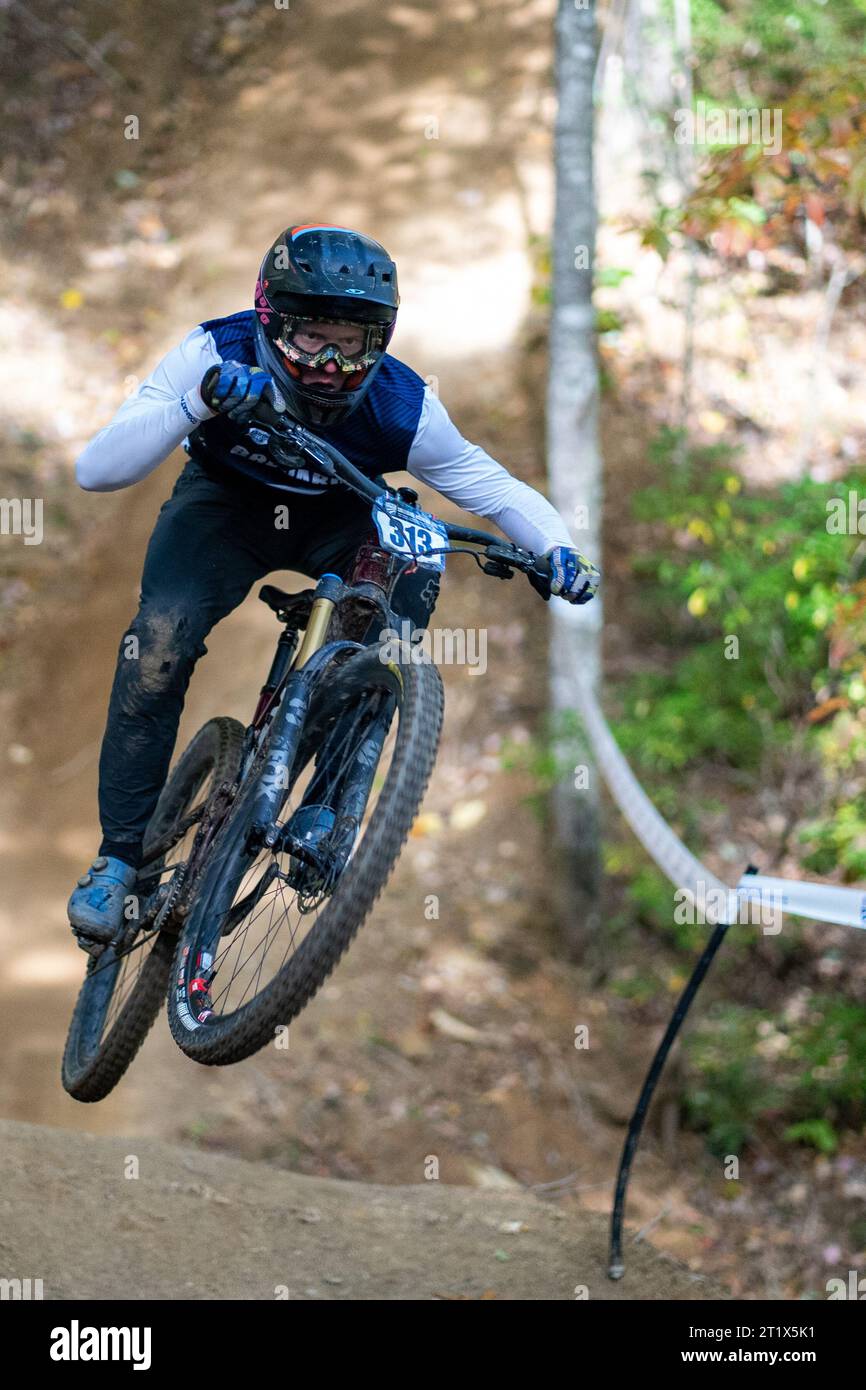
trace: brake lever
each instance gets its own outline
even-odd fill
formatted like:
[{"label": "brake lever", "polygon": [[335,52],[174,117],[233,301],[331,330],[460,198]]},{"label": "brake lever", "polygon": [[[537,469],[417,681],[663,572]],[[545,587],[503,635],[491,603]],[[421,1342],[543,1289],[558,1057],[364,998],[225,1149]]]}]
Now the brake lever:
[{"label": "brake lever", "polygon": [[335,462],[325,448],[318,449],[311,445],[303,435],[302,427],[295,427],[301,434],[296,446],[307,462],[313,464],[325,475],[332,478],[337,476]]},{"label": "brake lever", "polygon": [[509,580],[513,578],[513,570],[503,562],[495,560],[489,559],[481,563],[481,568],[484,573],[501,579],[505,579]]},{"label": "brake lever", "polygon": [[313,445],[308,434],[301,425],[288,418],[285,411],[278,411],[264,398],[259,403],[252,417],[257,424],[266,429],[270,437],[270,449],[277,461],[288,466],[295,466],[300,462],[311,464],[328,477],[336,476],[334,461],[324,448],[320,450]]},{"label": "brake lever", "polygon": [[[505,566],[528,574],[533,572],[535,565],[536,557],[530,552],[512,544],[503,543],[496,545],[492,544],[487,546],[484,551],[488,562],[498,568]],[[494,570],[489,570],[482,566],[487,573],[494,573]]]}]

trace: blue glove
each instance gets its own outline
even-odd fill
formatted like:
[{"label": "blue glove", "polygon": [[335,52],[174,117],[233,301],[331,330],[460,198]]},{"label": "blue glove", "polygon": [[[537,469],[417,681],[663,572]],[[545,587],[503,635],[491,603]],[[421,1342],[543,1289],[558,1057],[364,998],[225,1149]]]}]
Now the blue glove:
[{"label": "blue glove", "polygon": [[544,555],[550,569],[550,592],[563,598],[570,603],[582,605],[590,601],[596,594],[601,577],[598,569],[587,557],[575,549],[564,546],[555,546]]},{"label": "blue glove", "polygon": [[258,367],[231,361],[225,361],[208,370],[202,380],[200,391],[204,404],[213,411],[227,414],[232,420],[246,421],[263,404],[279,414],[285,410],[285,402],[270,375]]}]

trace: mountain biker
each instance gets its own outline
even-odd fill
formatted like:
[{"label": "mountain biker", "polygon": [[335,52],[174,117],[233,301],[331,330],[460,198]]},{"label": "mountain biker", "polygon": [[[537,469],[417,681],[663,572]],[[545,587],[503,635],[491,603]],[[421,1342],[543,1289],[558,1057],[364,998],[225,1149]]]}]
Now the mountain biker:
[{"label": "mountain biker", "polygon": [[[139,482],[183,443],[189,458],[158,518],[146,552],[138,611],[121,642],[99,765],[99,807],[103,838],[97,855],[73,892],[68,905],[71,924],[83,945],[112,940],[122,921],[125,897],[134,889],[144,834],[169,768],[189,679],[211,628],[241,603],[253,583],[275,569],[293,569],[317,580],[326,571],[345,575],[360,544],[372,534],[369,506],[334,480],[303,466],[287,470],[268,456],[268,433],[255,424],[263,408],[283,412],[336,446],[370,478],[402,469],[466,509],[493,521],[517,544],[547,557],[551,592],[579,605],[594,597],[599,580],[598,570],[575,549],[564,521],[546,499],[460,435],[437,396],[411,368],[387,352],[399,305],[396,268],[383,246],[362,233],[328,224],[290,227],[264,256],[252,309],[200,323],[168,354],[75,461],[77,481],[85,490],[112,491]],[[418,569],[399,578],[392,601],[394,611],[418,630],[426,627],[439,593],[435,571]],[[289,526],[280,523],[290,499]]]}]

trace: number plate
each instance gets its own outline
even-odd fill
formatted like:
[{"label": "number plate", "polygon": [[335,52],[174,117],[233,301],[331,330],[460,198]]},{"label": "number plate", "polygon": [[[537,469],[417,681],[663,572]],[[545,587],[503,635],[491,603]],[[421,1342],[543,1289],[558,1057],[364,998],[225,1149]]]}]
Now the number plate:
[{"label": "number plate", "polygon": [[419,565],[442,571],[445,566],[445,553],[450,547],[445,522],[389,494],[383,494],[374,502],[372,515],[382,546],[392,553],[416,560]]}]

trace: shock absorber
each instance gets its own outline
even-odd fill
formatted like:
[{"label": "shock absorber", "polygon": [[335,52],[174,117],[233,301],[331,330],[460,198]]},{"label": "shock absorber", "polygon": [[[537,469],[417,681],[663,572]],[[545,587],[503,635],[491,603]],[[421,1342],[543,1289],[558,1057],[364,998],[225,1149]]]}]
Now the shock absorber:
[{"label": "shock absorber", "polygon": [[395,571],[395,557],[376,544],[369,541],[359,548],[349,585],[352,591],[344,600],[340,607],[341,624],[346,638],[353,641],[362,641],[374,620],[387,621]]}]

